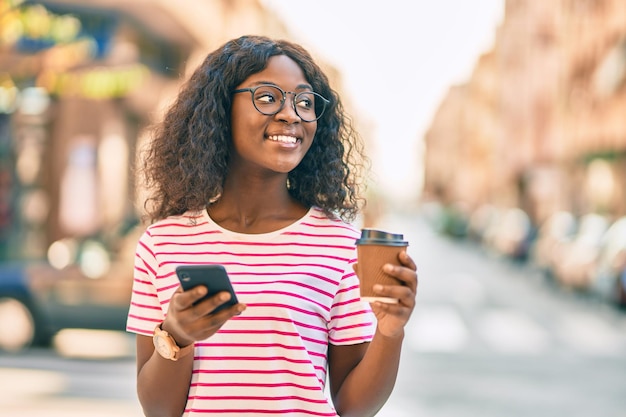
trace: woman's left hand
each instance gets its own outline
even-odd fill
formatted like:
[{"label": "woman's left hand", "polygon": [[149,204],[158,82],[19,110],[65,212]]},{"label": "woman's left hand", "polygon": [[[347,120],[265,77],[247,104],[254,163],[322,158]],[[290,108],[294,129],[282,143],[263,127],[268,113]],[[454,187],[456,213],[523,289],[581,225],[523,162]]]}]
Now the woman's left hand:
[{"label": "woman's left hand", "polygon": [[388,274],[403,282],[404,285],[375,285],[374,290],[378,295],[386,297],[394,298],[399,300],[397,304],[375,302],[371,304],[372,309],[378,321],[378,330],[383,336],[392,337],[397,337],[403,335],[404,327],[408,321],[414,308],[418,281],[416,270],[416,264],[408,254],[404,251],[399,254],[398,258],[402,266],[387,264],[383,266],[383,270]]}]

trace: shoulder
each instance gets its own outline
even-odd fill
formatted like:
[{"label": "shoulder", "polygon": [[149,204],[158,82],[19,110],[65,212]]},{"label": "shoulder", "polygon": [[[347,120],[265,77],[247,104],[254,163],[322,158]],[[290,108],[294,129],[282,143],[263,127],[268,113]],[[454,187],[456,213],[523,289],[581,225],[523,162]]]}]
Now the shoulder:
[{"label": "shoulder", "polygon": [[185,229],[197,227],[207,224],[207,219],[202,211],[190,211],[180,215],[167,216],[169,217],[157,221],[149,225],[146,229],[146,233],[150,235],[158,235],[164,231],[170,231],[173,229]]},{"label": "shoulder", "polygon": [[201,212],[194,211],[185,213],[180,215],[171,216],[157,221],[146,227],[141,239],[143,242],[159,240],[163,238],[182,237],[198,233],[199,229],[207,227],[208,220],[205,215]]},{"label": "shoulder", "polygon": [[317,207],[313,207],[305,217],[302,223],[303,226],[309,228],[312,232],[316,232],[320,234],[329,235],[351,239],[357,239],[360,235],[360,231],[355,225],[346,222],[338,217],[329,216],[321,209]]}]

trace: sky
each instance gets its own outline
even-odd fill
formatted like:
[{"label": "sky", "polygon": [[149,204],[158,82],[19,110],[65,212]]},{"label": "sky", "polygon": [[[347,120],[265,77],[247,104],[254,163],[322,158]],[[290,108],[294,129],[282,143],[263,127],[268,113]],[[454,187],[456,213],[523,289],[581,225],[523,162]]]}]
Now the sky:
[{"label": "sky", "polygon": [[358,109],[358,113],[375,123],[374,143],[368,145],[368,154],[372,160],[373,186],[398,203],[414,201],[421,189],[422,177],[422,138],[430,123],[431,119],[450,86],[468,81],[479,55],[492,49],[497,26],[503,21],[504,0],[318,0],[314,1],[288,0],[263,0],[263,3],[282,16],[297,42],[303,45],[317,58],[327,60],[342,71],[345,90]]}]

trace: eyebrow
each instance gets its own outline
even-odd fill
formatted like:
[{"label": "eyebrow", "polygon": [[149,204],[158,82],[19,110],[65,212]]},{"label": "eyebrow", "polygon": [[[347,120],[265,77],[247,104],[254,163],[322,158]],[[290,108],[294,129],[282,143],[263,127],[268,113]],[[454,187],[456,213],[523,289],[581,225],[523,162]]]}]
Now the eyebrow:
[{"label": "eyebrow", "polygon": [[[253,86],[264,85],[270,85],[278,87],[282,89],[279,85],[274,82],[261,80],[256,82],[255,83],[254,81]],[[313,90],[312,86],[306,83],[304,83],[296,86],[296,90],[303,90],[307,89],[313,91]]]}]

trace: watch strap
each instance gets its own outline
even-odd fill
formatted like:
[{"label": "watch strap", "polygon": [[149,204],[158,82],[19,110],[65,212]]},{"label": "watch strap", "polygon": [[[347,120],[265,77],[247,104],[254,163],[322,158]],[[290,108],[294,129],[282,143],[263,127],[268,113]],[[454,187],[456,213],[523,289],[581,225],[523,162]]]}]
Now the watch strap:
[{"label": "watch strap", "polygon": [[184,347],[179,347],[179,349],[174,356],[176,358],[172,360],[177,360],[181,358],[186,356],[194,351],[194,347],[195,347],[194,343],[192,343]]}]

